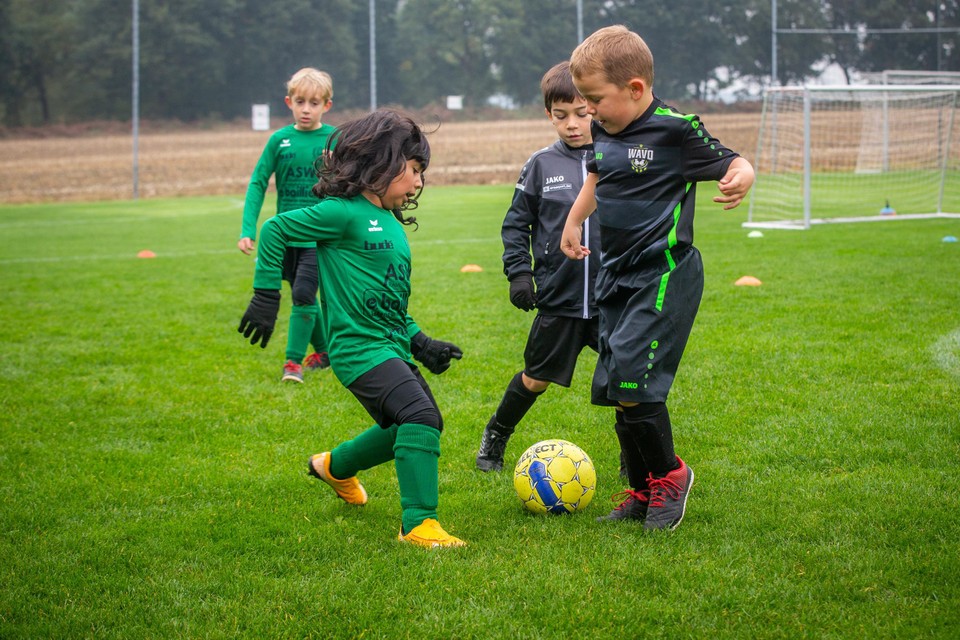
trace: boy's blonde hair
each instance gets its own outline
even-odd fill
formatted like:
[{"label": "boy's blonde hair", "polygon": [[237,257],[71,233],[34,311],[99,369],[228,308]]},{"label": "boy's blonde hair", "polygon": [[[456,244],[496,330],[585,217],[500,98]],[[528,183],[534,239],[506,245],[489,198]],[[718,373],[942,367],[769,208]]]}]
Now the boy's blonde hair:
[{"label": "boy's blonde hair", "polygon": [[545,73],[541,80],[541,90],[545,107],[549,112],[555,102],[565,102],[570,103],[583,99],[573,83],[568,60],[555,65]]},{"label": "boy's blonde hair", "polygon": [[607,82],[621,87],[626,86],[631,78],[640,77],[652,87],[654,78],[654,63],[652,53],[643,39],[623,25],[612,25],[598,30],[585,39],[572,53],[570,61],[570,71],[576,79],[589,75],[601,74]]},{"label": "boy's blonde hair", "polygon": [[327,73],[307,66],[296,72],[287,83],[287,95],[291,97],[298,95],[308,97],[318,95],[325,102],[333,98],[333,84],[331,76]]}]

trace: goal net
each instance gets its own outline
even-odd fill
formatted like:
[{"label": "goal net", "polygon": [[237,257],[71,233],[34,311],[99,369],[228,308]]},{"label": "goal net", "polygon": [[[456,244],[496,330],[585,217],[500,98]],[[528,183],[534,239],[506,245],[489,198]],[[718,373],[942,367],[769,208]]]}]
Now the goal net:
[{"label": "goal net", "polygon": [[956,118],[960,103],[960,85],[847,85],[770,88],[765,93],[755,164],[756,176],[745,227],[806,228],[817,223],[882,220],[925,217],[960,217],[960,124]]}]

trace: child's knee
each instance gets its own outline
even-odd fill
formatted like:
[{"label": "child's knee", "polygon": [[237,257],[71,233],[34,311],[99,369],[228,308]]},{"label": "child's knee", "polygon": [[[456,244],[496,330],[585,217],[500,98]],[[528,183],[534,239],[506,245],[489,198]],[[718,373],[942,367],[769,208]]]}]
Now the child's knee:
[{"label": "child's knee", "polygon": [[522,383],[528,392],[539,394],[544,392],[549,387],[550,382],[530,377],[526,373],[522,373]]},{"label": "child's knee", "polygon": [[425,425],[441,431],[443,427],[443,420],[439,410],[431,407],[422,407],[422,408],[406,413],[402,418],[398,417],[398,422],[403,424],[410,423]]},{"label": "child's knee", "polygon": [[296,281],[291,289],[291,296],[293,305],[298,306],[318,306],[316,295],[316,288],[299,284],[299,281]]},{"label": "child's knee", "polygon": [[662,402],[654,403],[629,403],[623,405],[623,416],[626,423],[639,423],[654,420],[667,411],[666,404]]}]

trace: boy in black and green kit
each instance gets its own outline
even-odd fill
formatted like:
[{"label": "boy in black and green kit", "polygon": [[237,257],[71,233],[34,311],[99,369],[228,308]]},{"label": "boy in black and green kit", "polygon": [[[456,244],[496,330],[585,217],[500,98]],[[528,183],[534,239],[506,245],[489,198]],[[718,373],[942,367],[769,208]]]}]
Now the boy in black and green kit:
[{"label": "boy in black and green kit", "polygon": [[[327,73],[311,68],[304,68],[295,73],[287,84],[288,94],[284,101],[294,114],[295,122],[278,130],[271,135],[253,172],[245,198],[241,235],[238,246],[243,253],[250,254],[257,234],[257,223],[271,176],[275,175],[278,213],[316,204],[317,198],[311,190],[316,180],[315,161],[322,153],[334,127],[320,121],[332,105],[332,80]],[[283,279],[290,283],[293,304],[289,324],[285,362],[282,375],[284,381],[303,383],[303,363],[308,346],[312,344],[315,350],[305,362],[308,369],[321,369],[329,366],[326,341],[320,320],[321,310],[317,300],[318,276],[315,243],[297,242],[288,246],[283,263]]]},{"label": "boy in black and green kit", "polygon": [[728,210],[740,204],[754,182],[754,171],[749,162],[708,134],[698,116],[680,113],[653,95],[654,57],[643,39],[620,24],[598,30],[576,47],[569,62],[574,84],[586,101],[593,125],[594,152],[585,181],[564,226],[560,249],[570,258],[582,260],[592,252],[583,242],[581,226],[595,211],[603,248],[595,288],[599,317],[599,358],[593,381],[592,403],[616,408],[615,428],[631,486],[620,505],[603,519],[642,521],[647,530],[675,529],[681,522],[694,478],[693,470],[675,453],[672,424],[666,402],[701,301],[704,281],[702,258],[692,241],[697,182],[717,180],[720,194],[712,199]]}]

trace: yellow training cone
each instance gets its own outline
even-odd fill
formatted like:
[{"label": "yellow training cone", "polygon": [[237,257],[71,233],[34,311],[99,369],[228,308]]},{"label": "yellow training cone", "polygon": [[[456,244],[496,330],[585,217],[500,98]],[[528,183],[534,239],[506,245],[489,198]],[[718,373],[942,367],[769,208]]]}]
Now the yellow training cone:
[{"label": "yellow training cone", "polygon": [[760,280],[752,276],[743,276],[737,280],[734,284],[737,286],[759,286],[763,283]]},{"label": "yellow training cone", "polygon": [[476,264],[466,264],[460,268],[460,272],[464,273],[471,272],[483,272],[483,268]]}]

